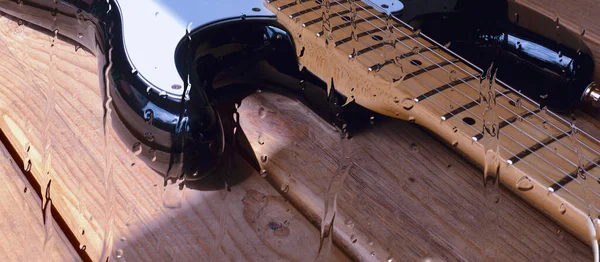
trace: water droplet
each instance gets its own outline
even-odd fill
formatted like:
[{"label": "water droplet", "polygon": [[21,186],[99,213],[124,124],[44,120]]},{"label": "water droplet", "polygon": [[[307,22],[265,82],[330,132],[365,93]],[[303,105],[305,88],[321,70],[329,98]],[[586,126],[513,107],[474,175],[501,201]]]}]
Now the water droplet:
[{"label": "water droplet", "polygon": [[402,105],[405,110],[411,110],[413,108],[415,103],[413,99],[407,98],[406,98],[402,101]]},{"label": "water droplet", "polygon": [[558,209],[561,214],[565,214],[567,210],[567,208],[565,204],[563,203],[561,203],[558,208]]},{"label": "water droplet", "polygon": [[132,147],[132,150],[133,154],[137,156],[138,155],[142,152],[142,147],[140,142],[136,142]]},{"label": "water droplet", "polygon": [[157,17],[159,14],[159,12],[155,12],[154,16]]},{"label": "water droplet", "polygon": [[546,99],[548,96],[548,94],[544,94],[539,96],[541,97],[539,98]]},{"label": "water droplet", "polygon": [[163,90],[159,92],[159,97],[165,99],[167,98],[167,92]]},{"label": "water droplet", "polygon": [[152,90],[152,87],[148,86],[146,90],[147,94],[151,94]]},{"label": "water droplet", "polygon": [[24,170],[27,172],[29,172],[31,169],[32,164],[30,158],[28,157],[27,156],[24,160]]},{"label": "water droplet", "polygon": [[152,109],[147,109],[144,114],[144,118],[146,123],[148,124],[152,124],[154,119],[154,113]]},{"label": "water droplet", "polygon": [[26,186],[23,191],[25,193],[27,193],[28,189]]},{"label": "water droplet", "polygon": [[151,148],[150,150],[149,148],[149,152],[151,155],[151,161],[154,162],[155,162],[157,158],[156,154],[156,150]]},{"label": "water droplet", "polygon": [[264,155],[262,156],[261,157],[261,162],[266,163],[268,159],[269,158],[265,155]]},{"label": "water droplet", "polygon": [[349,228],[353,228],[354,226],[354,224],[352,220],[349,219],[345,221],[345,225]]},{"label": "water droplet", "polygon": [[155,138],[154,135],[150,132],[145,132],[144,136],[147,141],[152,142],[156,139]]},{"label": "water droplet", "polygon": [[266,117],[266,113],[264,108],[262,107],[260,107],[258,111],[258,113],[261,118],[265,118]]},{"label": "water droplet", "polygon": [[394,260],[394,258],[390,256],[391,257],[389,257],[385,260],[388,262],[393,262]]},{"label": "water droplet", "polygon": [[121,237],[120,240],[122,242],[126,241],[126,238],[125,237]]},{"label": "water droplet", "polygon": [[182,86],[178,84],[175,84],[171,86],[172,89],[177,90],[181,89],[182,87]]},{"label": "water droplet", "polygon": [[450,70],[449,74],[449,78],[451,81],[455,81],[457,78],[457,72],[453,69],[451,70]]},{"label": "water droplet", "polygon": [[18,25],[21,26],[24,24],[23,20],[18,20]]},{"label": "water droplet", "polygon": [[259,133],[258,138],[258,143],[259,145],[263,145],[265,144],[262,133]]},{"label": "water droplet", "polygon": [[372,116],[368,119],[370,120],[370,124],[373,125],[375,124],[374,119],[375,121],[375,117],[373,116]]},{"label": "water droplet", "polygon": [[121,249],[117,249],[115,253],[117,259],[119,259],[123,257],[123,250]]},{"label": "water droplet", "polygon": [[356,236],[354,235],[351,236],[351,241],[352,243],[356,243],[358,240]]},{"label": "water droplet", "polygon": [[547,123],[549,122],[544,121],[542,123],[542,127],[545,129],[547,129],[551,126]]},{"label": "water droplet", "polygon": [[455,140],[452,142],[452,146],[455,147],[459,146],[458,145],[458,141],[456,140]]},{"label": "water droplet", "polygon": [[416,143],[411,143],[410,146],[410,150],[414,152],[418,152],[419,151],[418,146]]},{"label": "water droplet", "polygon": [[371,256],[375,257],[376,256],[375,252],[371,252],[371,254],[370,252]]},{"label": "water droplet", "polygon": [[260,170],[260,176],[264,178],[267,176],[267,171],[265,169],[261,169],[263,170]]},{"label": "water droplet", "polygon": [[86,245],[81,244],[80,246],[80,250],[85,251],[86,249]]},{"label": "water droplet", "polygon": [[283,184],[281,187],[281,191],[284,193],[287,193],[289,190],[289,186],[287,184]]},{"label": "water droplet", "polygon": [[523,191],[528,191],[532,189],[533,189],[534,186],[532,182],[527,176],[523,176],[518,180],[516,185],[518,190]]},{"label": "water droplet", "polygon": [[83,34],[82,33],[78,33],[77,36],[78,39],[82,39],[83,38]]},{"label": "water droplet", "polygon": [[515,101],[515,107],[520,108],[522,108],[522,102],[521,98],[517,98]]}]

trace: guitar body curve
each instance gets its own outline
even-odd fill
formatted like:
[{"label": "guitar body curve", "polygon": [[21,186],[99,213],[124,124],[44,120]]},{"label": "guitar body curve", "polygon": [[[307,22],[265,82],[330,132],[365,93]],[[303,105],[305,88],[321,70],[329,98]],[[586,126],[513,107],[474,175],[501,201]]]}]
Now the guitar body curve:
[{"label": "guitar body curve", "polygon": [[[198,180],[215,171],[233,151],[233,141],[241,138],[244,155],[255,168],[259,168],[252,149],[245,142],[243,133],[232,134],[238,122],[232,117],[243,97],[259,90],[269,90],[293,97],[305,103],[327,121],[336,123],[339,128],[347,126],[341,115],[341,104],[347,99],[338,92],[327,95],[327,84],[307,70],[299,69],[294,42],[285,28],[276,22],[275,15],[263,7],[263,0],[230,0],[217,2],[199,1],[187,1],[165,4],[160,1],[112,1],[108,3],[93,1],[75,1],[56,7],[51,0],[31,7],[38,9],[45,19],[37,20],[28,18],[29,9],[12,2],[0,4],[0,10],[19,19],[35,21],[36,25],[50,31],[59,28],[59,35],[82,46],[97,55],[101,91],[105,102],[110,96],[112,126],[124,144],[147,165],[159,173],[170,177],[184,176],[189,180]],[[366,111],[354,103],[343,110],[363,117],[352,117],[355,124],[367,122]],[[75,14],[71,20],[61,19],[64,23],[53,23],[53,11],[58,8],[64,14]],[[95,28],[80,34],[84,30],[66,31],[74,27]],[[201,10],[199,13],[185,10]]]}]

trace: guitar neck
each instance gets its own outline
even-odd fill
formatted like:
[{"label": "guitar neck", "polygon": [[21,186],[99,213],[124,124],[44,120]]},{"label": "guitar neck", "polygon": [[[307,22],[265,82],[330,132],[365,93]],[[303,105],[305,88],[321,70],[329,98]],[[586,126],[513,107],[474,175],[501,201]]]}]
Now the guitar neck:
[{"label": "guitar neck", "polygon": [[[482,92],[482,71],[442,46],[398,20],[386,14],[385,10],[362,1],[342,0],[270,0],[264,5],[278,15],[276,20],[289,31],[295,42],[299,63],[328,83],[335,83],[336,90],[363,107],[384,115],[417,123],[428,129],[481,167],[485,165],[484,150],[486,144],[496,142],[500,165],[500,180],[502,184],[552,218],[587,243],[591,243],[589,217],[597,218],[600,205],[600,142],[575,128],[571,124],[501,83],[493,82],[489,92]],[[489,119],[489,109],[493,110],[494,120]]]}]

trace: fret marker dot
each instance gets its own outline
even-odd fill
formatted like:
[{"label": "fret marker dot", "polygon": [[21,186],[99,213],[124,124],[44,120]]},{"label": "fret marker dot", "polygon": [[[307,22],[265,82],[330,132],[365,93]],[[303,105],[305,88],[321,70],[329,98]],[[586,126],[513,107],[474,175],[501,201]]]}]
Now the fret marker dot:
[{"label": "fret marker dot", "polygon": [[373,40],[378,41],[382,41],[383,39],[384,38],[378,35],[373,35],[372,38]]},{"label": "fret marker dot", "polygon": [[422,64],[423,63],[419,60],[413,59],[415,60],[411,60],[410,63],[413,65],[417,66],[421,66]]},{"label": "fret marker dot", "polygon": [[472,118],[470,117],[466,117],[462,119],[464,123],[465,123],[472,126],[473,125],[477,122]]}]

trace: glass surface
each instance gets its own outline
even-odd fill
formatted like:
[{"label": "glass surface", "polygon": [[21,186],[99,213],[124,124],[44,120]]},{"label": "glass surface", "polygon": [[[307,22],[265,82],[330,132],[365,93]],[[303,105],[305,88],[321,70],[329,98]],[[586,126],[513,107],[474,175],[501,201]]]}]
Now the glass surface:
[{"label": "glass surface", "polygon": [[[377,115],[367,115],[365,125],[348,138],[299,99],[243,84],[249,94],[242,101],[230,102],[219,117],[230,121],[224,127],[235,142],[228,145],[213,175],[200,179],[187,169],[191,164],[205,159],[185,159],[175,143],[191,143],[181,130],[166,131],[167,127],[180,127],[184,117],[171,115],[151,106],[169,98],[132,89],[124,77],[136,77],[136,71],[114,73],[111,69],[124,66],[113,61],[103,27],[96,16],[104,10],[85,1],[81,10],[63,2],[59,4],[3,1],[0,5],[0,118],[1,142],[12,149],[11,154],[0,154],[0,164],[6,168],[16,161],[30,180],[41,185],[39,203],[43,211],[54,209],[61,218],[57,225],[66,236],[55,233],[38,234],[43,252],[68,252],[60,246],[66,243],[76,250],[79,260],[176,261],[314,261],[372,260],[377,261],[436,261],[457,260],[480,261],[487,244],[492,246],[497,260],[587,259],[591,255],[587,247],[503,188],[494,211],[489,208],[478,170],[417,125]],[[492,237],[479,226],[488,213],[497,214]],[[147,104],[133,113],[118,107],[141,101]],[[37,209],[37,221],[42,225],[43,212]],[[20,199],[14,205],[25,205]],[[277,38],[275,33],[264,38]]]}]

